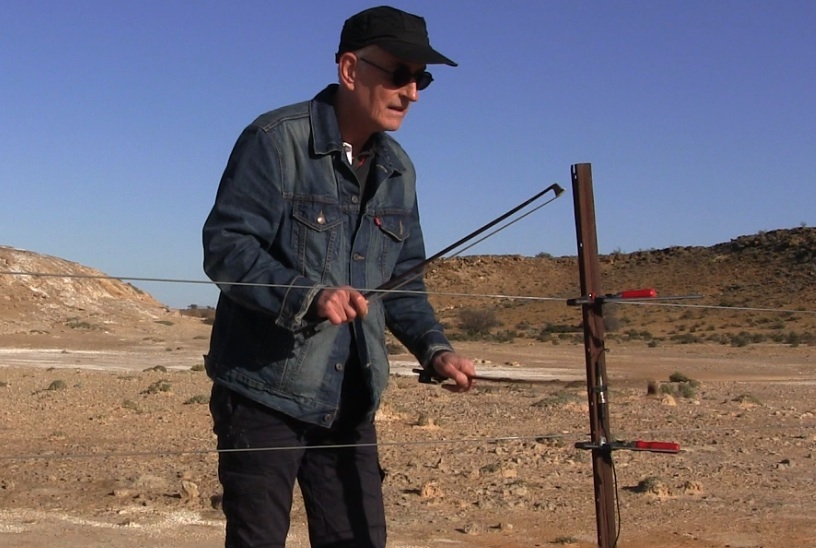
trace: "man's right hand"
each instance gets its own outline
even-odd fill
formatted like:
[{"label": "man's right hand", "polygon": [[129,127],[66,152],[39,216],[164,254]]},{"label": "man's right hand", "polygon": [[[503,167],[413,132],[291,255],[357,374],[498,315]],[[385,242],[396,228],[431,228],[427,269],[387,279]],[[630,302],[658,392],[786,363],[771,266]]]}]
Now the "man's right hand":
[{"label": "man's right hand", "polygon": [[364,318],[368,312],[368,302],[360,292],[349,286],[344,286],[337,288],[328,288],[320,291],[312,305],[312,311],[318,318],[327,320],[335,325],[351,322],[359,316]]}]

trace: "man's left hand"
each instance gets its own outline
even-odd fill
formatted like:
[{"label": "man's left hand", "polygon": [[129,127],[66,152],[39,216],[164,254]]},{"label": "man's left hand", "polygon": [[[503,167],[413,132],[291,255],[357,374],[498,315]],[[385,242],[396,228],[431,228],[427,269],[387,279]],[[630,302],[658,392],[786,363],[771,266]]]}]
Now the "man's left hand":
[{"label": "man's left hand", "polygon": [[443,377],[453,380],[456,384],[443,384],[442,386],[447,389],[456,392],[467,392],[472,386],[474,377],[476,376],[475,367],[472,361],[454,352],[442,352],[433,357],[432,365],[437,374]]}]

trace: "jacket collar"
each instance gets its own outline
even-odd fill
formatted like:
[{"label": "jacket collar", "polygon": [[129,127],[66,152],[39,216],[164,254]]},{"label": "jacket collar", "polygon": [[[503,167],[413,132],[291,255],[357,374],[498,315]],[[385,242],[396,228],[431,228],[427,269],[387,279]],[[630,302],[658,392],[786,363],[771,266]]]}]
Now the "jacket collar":
[{"label": "jacket collar", "polygon": [[[310,116],[313,151],[317,155],[324,155],[334,153],[343,154],[342,142],[334,106],[334,99],[339,86],[335,84],[331,84],[318,93],[310,103]],[[372,136],[372,147],[375,152],[375,161],[391,172],[395,171],[401,173],[405,171],[405,167],[395,154],[393,148],[393,141],[383,133],[377,133]]]}]

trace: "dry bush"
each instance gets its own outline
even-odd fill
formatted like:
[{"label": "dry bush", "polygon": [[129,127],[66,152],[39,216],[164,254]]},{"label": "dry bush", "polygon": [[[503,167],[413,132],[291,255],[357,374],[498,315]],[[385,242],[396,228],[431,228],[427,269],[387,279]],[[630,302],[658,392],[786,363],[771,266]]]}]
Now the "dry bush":
[{"label": "dry bush", "polygon": [[495,309],[489,308],[480,309],[474,308],[465,308],[459,311],[459,328],[468,336],[474,338],[484,337],[490,335],[490,329],[502,325],[497,317]]}]

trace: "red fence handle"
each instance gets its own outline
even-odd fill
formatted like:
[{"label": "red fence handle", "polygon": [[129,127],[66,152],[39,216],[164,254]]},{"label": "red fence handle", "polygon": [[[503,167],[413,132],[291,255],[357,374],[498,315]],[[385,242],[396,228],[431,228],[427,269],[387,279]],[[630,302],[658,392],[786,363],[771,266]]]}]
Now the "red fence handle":
[{"label": "red fence handle", "polygon": [[632,299],[655,298],[657,295],[656,289],[651,288],[644,289],[639,289],[623,291],[617,295],[620,299]]},{"label": "red fence handle", "polygon": [[641,441],[636,441],[634,445],[635,449],[651,451],[670,452],[680,452],[680,444],[671,442]]}]

